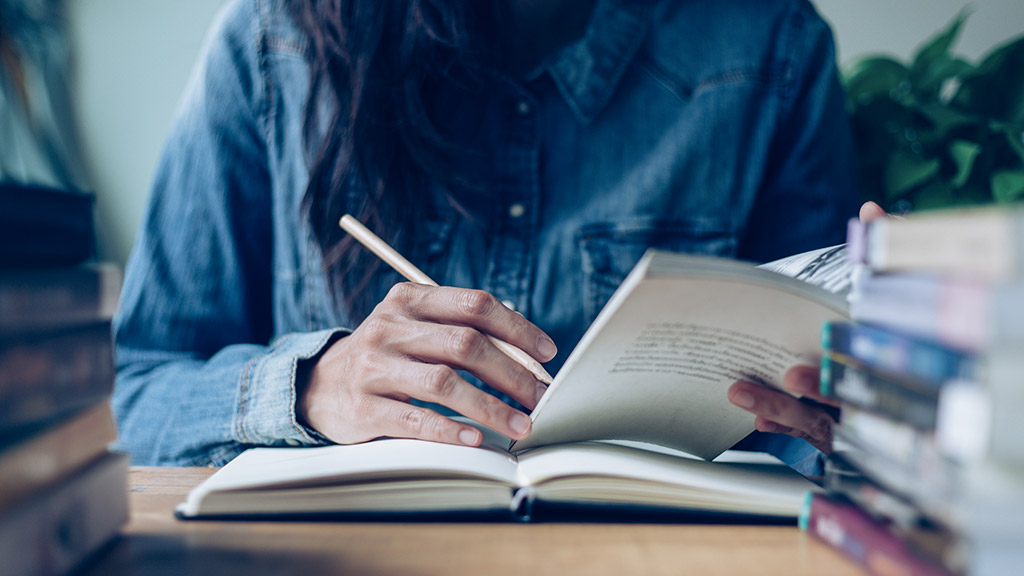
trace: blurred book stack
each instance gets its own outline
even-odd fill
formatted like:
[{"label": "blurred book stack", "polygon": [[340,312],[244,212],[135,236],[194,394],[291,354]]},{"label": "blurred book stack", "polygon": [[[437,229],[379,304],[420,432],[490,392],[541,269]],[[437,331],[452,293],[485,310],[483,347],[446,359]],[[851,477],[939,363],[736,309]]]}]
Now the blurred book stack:
[{"label": "blurred book stack", "polygon": [[828,323],[823,329],[822,392],[842,403],[841,419],[834,432],[834,450],[825,471],[826,494],[810,496],[801,525],[876,574],[1012,574],[1024,571],[1024,211],[1015,208],[932,212],[903,219],[850,224],[847,250],[855,269],[850,298],[851,322]]},{"label": "blurred book stack", "polygon": [[93,197],[88,194],[0,183],[0,560],[0,576],[54,575],[70,572],[110,541],[127,520],[127,456],[110,452],[108,447],[117,437],[109,402],[114,376],[110,322],[117,303],[121,274],[115,266],[89,263],[94,253]]}]

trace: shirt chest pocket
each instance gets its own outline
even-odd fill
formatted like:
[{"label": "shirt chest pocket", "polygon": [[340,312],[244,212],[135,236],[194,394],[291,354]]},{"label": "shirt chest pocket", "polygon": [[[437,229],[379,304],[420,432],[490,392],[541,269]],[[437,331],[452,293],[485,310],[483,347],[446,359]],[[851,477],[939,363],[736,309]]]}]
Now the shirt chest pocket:
[{"label": "shirt chest pocket", "polygon": [[737,239],[728,222],[716,220],[675,221],[651,219],[628,219],[587,224],[581,227],[578,237],[582,267],[584,313],[586,322],[590,324],[648,248],[656,248],[668,251],[724,257],[735,257]]}]

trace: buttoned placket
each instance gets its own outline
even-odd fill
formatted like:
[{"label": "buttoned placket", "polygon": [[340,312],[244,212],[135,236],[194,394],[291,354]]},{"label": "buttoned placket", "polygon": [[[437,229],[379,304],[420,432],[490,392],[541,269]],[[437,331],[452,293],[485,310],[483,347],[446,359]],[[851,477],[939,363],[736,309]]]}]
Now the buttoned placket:
[{"label": "buttoned placket", "polygon": [[500,79],[498,83],[503,96],[499,101],[504,103],[503,145],[499,148],[496,165],[497,171],[497,189],[500,206],[497,216],[496,237],[494,242],[484,289],[495,295],[509,308],[529,316],[528,297],[535,258],[534,244],[539,224],[540,188],[539,158],[540,150],[536,99],[512,80]]}]

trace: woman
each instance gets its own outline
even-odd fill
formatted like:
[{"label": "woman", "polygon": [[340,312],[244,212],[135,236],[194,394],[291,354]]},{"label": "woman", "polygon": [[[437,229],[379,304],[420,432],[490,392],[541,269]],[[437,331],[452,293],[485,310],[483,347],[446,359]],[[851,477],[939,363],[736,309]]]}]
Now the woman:
[{"label": "woman", "polygon": [[[475,445],[480,433],[441,414],[456,410],[515,439],[530,433],[527,415],[544,389],[528,372],[492,347],[484,333],[512,342],[555,371],[598,311],[647,246],[761,261],[838,242],[856,205],[850,145],[829,30],[806,0],[562,0],[393,0],[236,0],[221,18],[175,123],[158,172],[145,224],[129,263],[116,334],[118,377],[115,404],[124,443],[140,464],[222,465],[249,445],[303,445],[399,436]],[[761,415],[758,426],[790,433],[749,440],[807,472],[818,453],[795,435],[828,449],[828,414],[779,393],[738,384],[729,392],[733,401]],[[354,213],[446,288],[406,284],[345,237],[336,224],[342,213]],[[814,372],[795,370],[789,379],[798,387]]]}]

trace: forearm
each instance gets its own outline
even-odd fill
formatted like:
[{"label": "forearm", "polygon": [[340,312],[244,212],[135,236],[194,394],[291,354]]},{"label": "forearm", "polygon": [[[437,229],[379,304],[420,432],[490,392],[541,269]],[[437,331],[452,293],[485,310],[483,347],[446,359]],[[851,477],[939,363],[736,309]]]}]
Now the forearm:
[{"label": "forearm", "polygon": [[316,356],[334,336],[344,330],[326,330],[318,332],[288,335],[267,346],[240,344],[227,346],[208,359],[190,357],[183,353],[132,349],[128,343],[122,342],[117,346],[118,374],[113,403],[120,426],[120,446],[132,454],[135,465],[222,466],[247,447],[255,445],[308,445],[320,443],[318,439],[296,420],[296,376],[300,361]]}]

